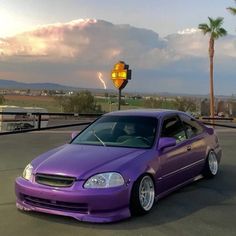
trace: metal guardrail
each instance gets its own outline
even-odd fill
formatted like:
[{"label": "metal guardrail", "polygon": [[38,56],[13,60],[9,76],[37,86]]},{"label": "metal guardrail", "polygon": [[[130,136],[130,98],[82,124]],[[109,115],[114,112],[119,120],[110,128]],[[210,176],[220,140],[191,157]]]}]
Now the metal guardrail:
[{"label": "metal guardrail", "polygon": [[[37,128],[29,129],[18,130],[12,131],[8,131],[0,132],[0,136],[6,135],[23,133],[36,131],[40,131],[53,129],[57,129],[71,127],[87,125],[88,125],[92,122],[73,123],[73,124],[60,125],[44,127],[41,127],[41,120],[42,116],[54,116],[65,117],[70,116],[68,117],[96,118],[97,118],[104,114],[96,114],[92,113],[88,114],[82,113],[44,113],[34,112],[30,113],[24,112],[0,112],[0,115],[18,115],[29,116],[31,115],[38,116],[37,123]],[[206,122],[204,121],[203,120],[231,121],[233,121],[233,118],[219,118],[213,117],[215,118],[207,117],[202,117],[202,120],[199,120],[200,121],[204,124],[207,125],[228,128],[236,129],[236,126],[222,124]]]},{"label": "metal guardrail", "polygon": [[220,127],[229,128],[236,129],[236,126],[221,124],[213,123],[215,124],[207,122],[202,122],[203,124],[212,126],[216,126]]},{"label": "metal guardrail", "polygon": [[201,117],[202,120],[210,120],[225,121],[231,121],[235,120],[231,117]]},{"label": "metal guardrail", "polygon": [[96,118],[102,116],[100,115],[104,115],[101,113],[97,114],[93,113],[86,113],[88,114],[82,113],[44,113],[34,112],[30,113],[24,112],[0,112],[0,115],[13,115],[32,116],[37,116],[37,128],[34,128],[18,130],[8,131],[0,132],[0,136],[14,134],[24,133],[29,132],[46,130],[63,128],[79,126],[88,125],[92,122],[73,123],[73,124],[60,125],[44,127],[41,127],[42,117],[43,116],[48,116],[67,117],[77,117],[78,119],[81,118]]},{"label": "metal guardrail", "polygon": [[88,125],[92,123],[90,122],[82,122],[84,123],[80,123],[70,124],[64,125],[52,126],[40,128],[34,129],[30,129],[20,130],[14,131],[0,132],[0,136],[14,134],[24,133],[36,131],[40,131],[54,129],[63,128],[72,127],[79,126]]},{"label": "metal guardrail", "polygon": [[0,112],[0,116],[1,114],[10,115],[41,115],[58,116],[69,116],[80,117],[78,116],[85,117],[94,117],[103,115],[103,113],[54,113],[56,112],[52,113],[34,112],[30,113],[26,112]]},{"label": "metal guardrail", "polygon": [[[228,128],[236,129],[236,124],[235,126],[223,124],[215,123],[215,121],[228,121],[233,122],[234,120],[234,118],[230,117],[201,117],[203,118],[197,120],[201,121],[201,122],[206,125],[215,126],[221,127]],[[206,120],[211,122],[202,121],[205,120]]]}]

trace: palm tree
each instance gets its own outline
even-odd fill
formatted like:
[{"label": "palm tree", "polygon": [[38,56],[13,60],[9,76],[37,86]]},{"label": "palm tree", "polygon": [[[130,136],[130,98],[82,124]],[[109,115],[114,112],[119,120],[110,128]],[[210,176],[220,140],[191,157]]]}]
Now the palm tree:
[{"label": "palm tree", "polygon": [[214,87],[213,78],[214,52],[215,40],[216,40],[221,37],[227,35],[227,31],[223,28],[221,27],[223,23],[223,18],[219,17],[215,19],[208,17],[209,21],[209,25],[205,23],[201,24],[199,24],[198,28],[202,31],[204,35],[209,34],[210,37],[209,42],[209,49],[210,69],[210,114],[213,119],[214,116]]},{"label": "palm tree", "polygon": [[[228,7],[227,10],[229,10],[229,11],[232,15],[236,15],[236,8],[230,7]],[[235,0],[235,4],[236,2],[236,0]]]}]

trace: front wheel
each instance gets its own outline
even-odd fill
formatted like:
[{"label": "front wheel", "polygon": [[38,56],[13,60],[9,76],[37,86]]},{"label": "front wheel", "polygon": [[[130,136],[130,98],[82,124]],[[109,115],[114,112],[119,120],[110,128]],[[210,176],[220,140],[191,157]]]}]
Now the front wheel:
[{"label": "front wheel", "polygon": [[135,215],[142,215],[147,213],[152,209],[155,199],[155,190],[154,183],[152,179],[149,175],[143,175],[135,182],[132,191],[130,203],[130,209],[132,214]]},{"label": "front wheel", "polygon": [[210,178],[211,178],[217,175],[219,167],[219,163],[218,162],[217,157],[214,151],[210,151],[207,158],[205,166],[203,173],[204,176]]}]

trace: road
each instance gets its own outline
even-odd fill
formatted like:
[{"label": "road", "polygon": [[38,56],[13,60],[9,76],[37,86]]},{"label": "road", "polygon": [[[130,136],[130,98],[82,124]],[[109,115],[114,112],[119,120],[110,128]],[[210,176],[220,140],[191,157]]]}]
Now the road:
[{"label": "road", "polygon": [[142,217],[135,217],[121,222],[101,225],[79,222],[73,219],[57,216],[35,213],[25,213],[15,209],[14,179],[21,174],[25,165],[31,161],[37,155],[49,149],[65,143],[70,140],[70,131],[62,130],[29,133],[4,136],[0,136],[0,227],[0,235],[5,236],[22,235],[26,236],[47,235],[53,236],[86,235],[92,236],[101,235],[105,236],[109,235],[176,235],[236,235],[236,155],[236,131],[224,129],[220,129],[218,133],[224,153],[219,174],[218,176],[210,180],[203,179],[181,189],[158,202],[151,213]]}]

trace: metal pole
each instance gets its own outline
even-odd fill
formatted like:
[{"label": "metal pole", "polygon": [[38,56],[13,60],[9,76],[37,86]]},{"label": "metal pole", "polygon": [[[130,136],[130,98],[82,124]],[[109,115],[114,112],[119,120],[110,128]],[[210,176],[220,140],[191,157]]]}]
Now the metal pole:
[{"label": "metal pole", "polygon": [[41,128],[41,114],[39,114],[38,117],[38,130],[42,129]]},{"label": "metal pole", "polygon": [[119,89],[118,103],[118,110],[120,110],[121,106],[121,89]]}]

